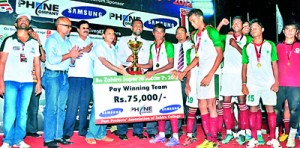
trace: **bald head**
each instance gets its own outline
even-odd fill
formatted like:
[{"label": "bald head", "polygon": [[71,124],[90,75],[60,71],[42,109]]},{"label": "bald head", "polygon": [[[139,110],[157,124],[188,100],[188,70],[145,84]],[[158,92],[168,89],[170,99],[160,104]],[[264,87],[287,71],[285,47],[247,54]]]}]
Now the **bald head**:
[{"label": "bald head", "polygon": [[56,29],[57,27],[57,32],[62,36],[64,37],[65,35],[69,35],[70,32],[72,28],[71,22],[69,18],[65,17],[58,17],[55,23]]}]

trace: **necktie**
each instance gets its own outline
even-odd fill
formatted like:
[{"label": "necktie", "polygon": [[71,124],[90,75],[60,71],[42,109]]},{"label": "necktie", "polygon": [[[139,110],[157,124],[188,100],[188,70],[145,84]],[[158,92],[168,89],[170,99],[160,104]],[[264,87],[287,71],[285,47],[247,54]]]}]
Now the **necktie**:
[{"label": "necktie", "polygon": [[179,51],[178,65],[177,70],[179,71],[183,69],[184,65],[184,56],[183,45],[182,43]]}]

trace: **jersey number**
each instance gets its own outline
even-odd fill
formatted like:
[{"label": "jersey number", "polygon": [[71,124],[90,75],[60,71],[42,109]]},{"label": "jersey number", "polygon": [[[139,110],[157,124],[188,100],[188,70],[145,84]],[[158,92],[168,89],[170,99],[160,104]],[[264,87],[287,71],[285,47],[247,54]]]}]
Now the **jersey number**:
[{"label": "jersey number", "polygon": [[249,102],[253,102],[254,100],[254,95],[248,95],[248,100]]},{"label": "jersey number", "polygon": [[193,98],[192,97],[188,97],[188,103],[193,103]]}]

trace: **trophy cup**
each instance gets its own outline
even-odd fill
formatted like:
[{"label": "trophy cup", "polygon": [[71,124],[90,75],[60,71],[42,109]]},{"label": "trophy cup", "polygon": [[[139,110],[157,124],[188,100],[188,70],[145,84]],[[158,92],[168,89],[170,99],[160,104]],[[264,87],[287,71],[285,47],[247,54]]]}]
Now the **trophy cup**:
[{"label": "trophy cup", "polygon": [[142,72],[141,68],[136,65],[138,62],[138,53],[143,44],[142,42],[138,41],[133,41],[129,40],[129,42],[127,44],[130,49],[131,49],[133,57],[133,61],[132,64],[133,62],[132,66],[131,66],[127,68],[127,72],[132,75],[140,75],[144,73]]}]

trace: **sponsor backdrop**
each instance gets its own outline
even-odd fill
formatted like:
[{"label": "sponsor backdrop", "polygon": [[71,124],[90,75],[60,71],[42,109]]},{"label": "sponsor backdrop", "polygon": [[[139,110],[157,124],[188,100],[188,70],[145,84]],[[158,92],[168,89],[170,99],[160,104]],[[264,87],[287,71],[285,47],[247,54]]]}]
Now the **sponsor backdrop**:
[{"label": "sponsor backdrop", "polygon": [[[151,30],[156,23],[163,23],[166,27],[166,39],[172,42],[176,42],[176,39],[174,35],[177,27],[180,26],[186,26],[190,32],[192,29],[188,22],[187,14],[191,8],[198,8],[202,9],[208,24],[215,24],[214,0],[132,0],[55,0],[0,0],[0,45],[5,38],[15,32],[14,24],[17,15],[26,12],[32,16],[31,24],[40,36],[42,43],[44,44],[47,37],[53,33],[55,29],[54,23],[57,17],[62,16],[68,17],[72,22],[73,27],[71,36],[77,36],[76,29],[76,23],[81,20],[86,20],[90,22],[91,33],[91,37],[96,40],[101,40],[104,27],[108,25],[113,26],[116,30],[117,37],[131,35],[130,27],[131,21],[136,18],[141,19],[144,23],[144,29],[142,37],[152,42],[153,38]],[[44,122],[42,112],[43,112],[44,96],[42,95],[40,103],[39,117],[40,123]],[[0,102],[0,132],[2,132],[2,124],[3,98]],[[41,131],[44,124],[39,124]]]}]

